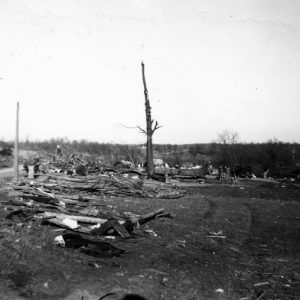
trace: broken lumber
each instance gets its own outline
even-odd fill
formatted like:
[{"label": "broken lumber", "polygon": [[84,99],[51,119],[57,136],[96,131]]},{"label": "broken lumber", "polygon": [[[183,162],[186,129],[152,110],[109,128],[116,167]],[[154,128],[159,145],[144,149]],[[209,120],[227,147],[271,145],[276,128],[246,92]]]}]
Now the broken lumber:
[{"label": "broken lumber", "polygon": [[80,226],[76,228],[72,228],[67,225],[63,222],[64,221],[60,219],[53,217],[55,218],[50,218],[43,221],[46,223],[48,223],[61,227],[74,231],[82,233],[89,234],[91,233],[91,229],[87,227]]},{"label": "broken lumber", "polygon": [[[109,220],[105,219],[99,218],[85,216],[77,215],[71,215],[59,213],[51,212],[45,212],[42,214],[39,215],[46,218],[52,217],[61,220],[68,218],[79,222],[93,224],[103,224]],[[119,220],[120,224],[122,224],[126,221],[120,221]]]},{"label": "broken lumber", "polygon": [[164,213],[164,208],[160,208],[160,209],[154,211],[150,213],[143,215],[140,217],[136,219],[131,219],[132,222],[137,222],[141,225],[153,219],[157,216],[163,213]]}]

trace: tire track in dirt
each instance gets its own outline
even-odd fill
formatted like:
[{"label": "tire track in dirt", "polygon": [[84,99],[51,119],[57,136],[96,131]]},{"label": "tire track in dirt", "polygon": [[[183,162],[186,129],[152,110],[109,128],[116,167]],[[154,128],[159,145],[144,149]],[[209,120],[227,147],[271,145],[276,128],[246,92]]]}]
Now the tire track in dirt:
[{"label": "tire track in dirt", "polygon": [[210,199],[205,199],[209,204],[209,208],[207,212],[204,214],[203,218],[205,219],[212,218],[216,212],[216,211],[218,207],[218,206],[215,202]]},{"label": "tire track in dirt", "polygon": [[[244,205],[248,208],[251,214],[251,221],[248,238],[244,242],[243,247],[250,248],[256,252],[263,253],[259,246],[262,245],[266,245],[265,248],[269,254],[270,250],[273,254],[277,253],[284,254],[283,252],[298,253],[299,249],[295,236],[299,235],[299,230],[296,226],[292,226],[288,222],[284,221],[281,215],[285,209],[285,206],[280,207],[275,203],[276,208],[272,208],[267,212],[263,205],[245,203]],[[289,216],[288,209],[285,214]]]},{"label": "tire track in dirt", "polygon": [[235,199],[233,200],[226,199],[220,198],[215,198],[214,200],[210,199],[205,199],[209,205],[209,208],[204,215],[203,218],[210,231],[222,231],[225,236],[226,236],[227,240],[234,244],[239,248],[243,244],[244,240],[248,238],[251,226],[252,219],[252,215],[250,211],[246,206]]}]

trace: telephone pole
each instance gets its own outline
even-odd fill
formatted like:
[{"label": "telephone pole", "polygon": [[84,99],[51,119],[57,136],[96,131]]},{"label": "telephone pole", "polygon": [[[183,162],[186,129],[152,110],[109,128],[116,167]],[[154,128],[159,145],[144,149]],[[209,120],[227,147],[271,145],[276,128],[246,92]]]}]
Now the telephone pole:
[{"label": "telephone pole", "polygon": [[16,130],[15,134],[14,151],[14,171],[13,182],[16,183],[18,182],[19,172],[19,165],[18,161],[19,155],[19,102],[17,102],[16,117]]}]

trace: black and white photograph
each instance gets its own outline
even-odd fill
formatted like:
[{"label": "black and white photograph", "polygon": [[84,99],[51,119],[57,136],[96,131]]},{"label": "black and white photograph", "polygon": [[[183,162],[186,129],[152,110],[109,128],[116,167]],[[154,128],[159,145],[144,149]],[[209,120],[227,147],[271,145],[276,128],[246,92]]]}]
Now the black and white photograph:
[{"label": "black and white photograph", "polygon": [[0,300],[286,300],[300,299],[300,0],[0,0]]}]

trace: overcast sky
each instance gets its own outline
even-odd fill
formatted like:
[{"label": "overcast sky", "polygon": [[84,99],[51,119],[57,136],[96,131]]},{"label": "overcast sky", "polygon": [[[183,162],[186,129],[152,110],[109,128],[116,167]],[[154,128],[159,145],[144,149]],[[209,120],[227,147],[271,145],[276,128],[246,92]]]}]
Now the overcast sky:
[{"label": "overcast sky", "polygon": [[93,140],[103,142],[144,143],[145,137],[137,130],[124,128],[117,124],[145,126],[144,100],[140,62],[144,61],[153,117],[163,126],[154,136],[154,143],[186,143],[209,142],[216,139],[218,134],[225,129],[236,130],[243,142],[262,142],[274,137],[284,141],[300,141],[300,0],[282,0],[108,0],[0,0],[0,139],[12,140],[14,135],[16,101],[20,101],[20,138],[25,139],[48,139],[58,137]]}]

